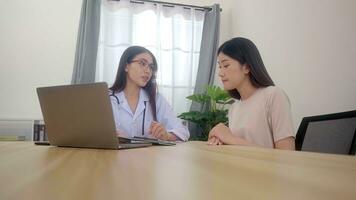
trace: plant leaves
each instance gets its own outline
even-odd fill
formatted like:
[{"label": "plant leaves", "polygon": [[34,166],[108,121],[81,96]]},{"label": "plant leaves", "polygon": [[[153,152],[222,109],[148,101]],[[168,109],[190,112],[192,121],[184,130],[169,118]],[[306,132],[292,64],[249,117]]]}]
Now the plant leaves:
[{"label": "plant leaves", "polygon": [[191,111],[182,113],[178,117],[184,120],[194,123],[201,129],[202,133],[200,138],[195,137],[191,139],[207,140],[209,132],[213,127],[219,123],[223,123],[227,125],[228,123],[228,119],[227,114],[229,110],[221,108],[217,108],[216,104],[230,104],[234,102],[234,101],[226,91],[217,86],[211,85],[206,87],[206,92],[203,94],[196,94],[186,97],[187,99],[203,104],[208,103],[206,108],[205,106],[205,111],[200,112],[198,111]]},{"label": "plant leaves", "polygon": [[210,99],[210,97],[204,94],[193,94],[195,95],[191,95],[187,97],[186,98],[193,101],[200,103],[204,103],[209,101]]},{"label": "plant leaves", "polygon": [[222,101],[220,100],[216,102],[219,104],[231,104],[235,102],[235,100],[231,99],[230,99],[226,101]]},{"label": "plant leaves", "polygon": [[207,89],[207,95],[212,99],[217,102],[218,101],[226,101],[230,99],[231,99],[230,95],[224,90],[217,86],[208,86]]}]

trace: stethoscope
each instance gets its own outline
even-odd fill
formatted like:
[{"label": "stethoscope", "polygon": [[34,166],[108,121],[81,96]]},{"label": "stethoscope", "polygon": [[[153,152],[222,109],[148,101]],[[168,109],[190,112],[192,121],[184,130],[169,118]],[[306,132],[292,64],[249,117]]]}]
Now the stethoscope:
[{"label": "stethoscope", "polygon": [[[144,126],[145,119],[146,109],[146,105],[147,101],[144,101],[144,109],[143,113],[142,128],[142,136],[144,136],[144,130],[145,124]],[[118,98],[114,93],[113,91],[112,94],[108,95],[111,96],[113,96],[116,100],[118,105],[120,105],[119,99]]]}]

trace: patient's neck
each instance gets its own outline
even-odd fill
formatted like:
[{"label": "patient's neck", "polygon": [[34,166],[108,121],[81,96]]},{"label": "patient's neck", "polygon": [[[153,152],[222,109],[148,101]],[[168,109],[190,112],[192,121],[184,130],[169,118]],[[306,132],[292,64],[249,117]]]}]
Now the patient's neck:
[{"label": "patient's neck", "polygon": [[256,87],[252,85],[252,84],[249,80],[245,80],[247,81],[244,81],[240,87],[238,88],[237,89],[240,94],[241,98],[242,101],[247,99],[254,94],[257,89]]}]

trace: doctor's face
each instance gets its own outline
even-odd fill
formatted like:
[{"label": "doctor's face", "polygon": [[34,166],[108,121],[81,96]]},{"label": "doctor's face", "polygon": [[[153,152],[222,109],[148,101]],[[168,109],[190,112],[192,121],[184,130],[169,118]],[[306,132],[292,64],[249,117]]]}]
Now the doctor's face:
[{"label": "doctor's face", "polygon": [[147,53],[142,53],[137,55],[136,55],[132,61],[126,66],[125,70],[127,74],[127,81],[136,85],[140,87],[144,87],[148,83],[152,76],[154,66],[153,61],[153,59],[151,55]]},{"label": "doctor's face", "polygon": [[222,82],[225,90],[229,90],[238,89],[242,87],[244,82],[249,80],[249,70],[247,66],[245,65],[241,65],[240,62],[222,53],[219,53],[218,58],[219,72],[218,74],[221,79]]}]

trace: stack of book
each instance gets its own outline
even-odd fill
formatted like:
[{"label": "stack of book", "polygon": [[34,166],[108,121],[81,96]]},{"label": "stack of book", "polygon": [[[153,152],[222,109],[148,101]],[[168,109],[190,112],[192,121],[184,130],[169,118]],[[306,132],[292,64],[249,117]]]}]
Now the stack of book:
[{"label": "stack of book", "polygon": [[46,132],[45,124],[43,120],[34,120],[33,135],[33,141],[48,141],[48,138]]}]

